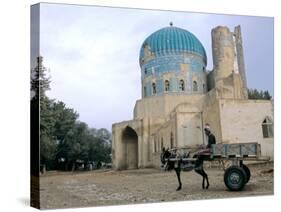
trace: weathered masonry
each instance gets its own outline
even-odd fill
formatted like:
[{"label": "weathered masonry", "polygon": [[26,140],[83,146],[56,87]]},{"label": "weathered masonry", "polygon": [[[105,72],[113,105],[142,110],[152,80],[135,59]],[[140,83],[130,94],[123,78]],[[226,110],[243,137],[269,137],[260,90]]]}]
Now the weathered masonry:
[{"label": "weathered masonry", "polygon": [[141,47],[139,59],[141,74],[142,99],[136,101],[133,120],[113,124],[112,129],[113,135],[112,152],[114,169],[131,169],[147,167],[159,167],[159,155],[163,146],[167,148],[192,146],[205,143],[203,127],[206,123],[210,123],[211,129],[219,143],[256,142],[261,144],[262,155],[273,157],[273,102],[268,100],[249,100],[247,93],[247,83],[243,50],[243,46],[240,26],[236,26],[233,33],[226,27],[219,26],[213,29],[211,33],[212,38],[213,70],[206,70],[207,60],[205,49],[197,37],[187,30],[176,27],[172,25],[161,29],[151,34],[143,43]]}]

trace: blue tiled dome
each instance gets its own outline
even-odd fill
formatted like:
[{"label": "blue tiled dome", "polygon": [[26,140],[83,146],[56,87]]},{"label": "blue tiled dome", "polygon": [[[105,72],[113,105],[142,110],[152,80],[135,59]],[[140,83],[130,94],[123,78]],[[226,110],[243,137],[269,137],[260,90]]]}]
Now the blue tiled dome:
[{"label": "blue tiled dome", "polygon": [[203,46],[199,40],[193,34],[186,30],[174,26],[170,26],[161,29],[153,33],[147,38],[145,40],[142,45],[140,52],[140,62],[144,55],[144,48],[146,44],[150,47],[150,51],[154,53],[156,57],[157,56],[165,55],[173,53],[179,53],[186,52],[201,55],[206,66],[207,60],[205,50]]}]

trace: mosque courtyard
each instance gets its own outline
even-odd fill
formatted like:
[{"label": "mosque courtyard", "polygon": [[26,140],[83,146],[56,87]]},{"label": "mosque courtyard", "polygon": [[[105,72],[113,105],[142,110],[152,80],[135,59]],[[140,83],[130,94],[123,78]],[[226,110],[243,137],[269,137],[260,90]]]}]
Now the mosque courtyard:
[{"label": "mosque courtyard", "polygon": [[181,176],[183,185],[182,190],[176,191],[178,185],[176,175],[174,171],[166,172],[156,169],[141,169],[118,171],[108,170],[99,170],[84,172],[76,172],[72,173],[66,172],[48,172],[40,177],[40,200],[42,209],[80,207],[84,207],[110,205],[147,203],[160,202],[222,198],[264,195],[273,195],[273,163],[267,163],[263,164],[253,164],[249,165],[252,173],[252,177],[242,192],[232,192],[228,191],[223,182],[223,177],[224,171],[218,167],[206,167],[206,171],[209,176],[210,186],[208,190],[201,190],[202,178],[198,176],[195,172],[182,172]]}]

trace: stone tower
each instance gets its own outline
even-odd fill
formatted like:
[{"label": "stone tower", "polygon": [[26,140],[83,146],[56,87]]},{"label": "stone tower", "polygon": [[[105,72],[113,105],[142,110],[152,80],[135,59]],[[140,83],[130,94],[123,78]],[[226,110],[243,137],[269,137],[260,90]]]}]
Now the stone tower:
[{"label": "stone tower", "polygon": [[247,84],[245,67],[244,58],[243,47],[242,40],[241,29],[240,25],[235,27],[233,35],[234,35],[235,46],[237,63],[239,72],[243,83],[243,91],[245,98],[248,98]]},{"label": "stone tower", "polygon": [[240,27],[236,27],[234,33],[230,31],[227,27],[219,26],[212,30],[212,49],[213,53],[214,75],[215,85],[217,92],[218,97],[224,98],[247,99],[247,90],[245,70],[241,36]]},{"label": "stone tower", "polygon": [[221,80],[231,75],[234,69],[234,45],[233,41],[232,34],[227,27],[218,26],[212,30],[212,43],[213,59],[214,69],[216,73],[215,78],[217,84],[219,84]]}]

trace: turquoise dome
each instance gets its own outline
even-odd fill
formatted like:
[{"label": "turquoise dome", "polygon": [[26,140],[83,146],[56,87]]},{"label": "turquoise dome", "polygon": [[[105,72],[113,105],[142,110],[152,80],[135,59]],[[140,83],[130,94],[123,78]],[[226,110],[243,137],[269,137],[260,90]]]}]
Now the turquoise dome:
[{"label": "turquoise dome", "polygon": [[207,63],[207,59],[205,50],[203,46],[199,40],[190,32],[186,30],[174,26],[170,26],[161,29],[153,33],[148,37],[145,40],[142,45],[140,52],[140,62],[144,56],[144,48],[147,44],[150,48],[150,51],[155,54],[156,58],[158,56],[167,55],[175,53],[182,53],[184,52],[196,54],[202,56],[205,66]]}]

